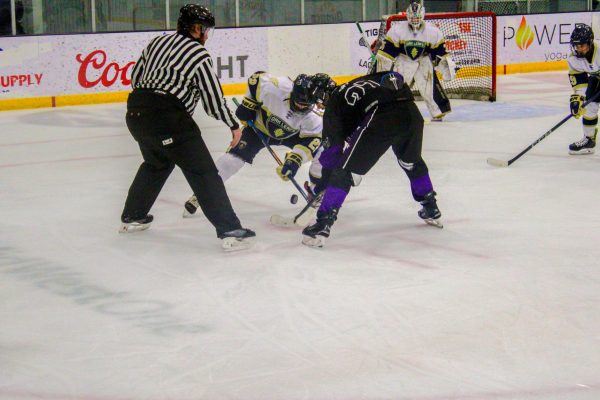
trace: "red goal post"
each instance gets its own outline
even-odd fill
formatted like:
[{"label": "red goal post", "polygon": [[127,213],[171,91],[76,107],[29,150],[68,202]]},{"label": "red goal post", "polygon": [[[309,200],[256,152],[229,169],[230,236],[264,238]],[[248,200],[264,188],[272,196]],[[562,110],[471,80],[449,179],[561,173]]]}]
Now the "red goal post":
[{"label": "red goal post", "polygon": [[[446,49],[458,67],[456,79],[449,81],[440,81],[449,98],[455,98],[470,99],[482,101],[496,101],[496,15],[492,12],[457,12],[455,13],[436,13],[426,14],[425,19],[429,22],[439,27],[446,39]],[[396,23],[406,20],[406,13],[400,13],[393,15],[384,15],[381,22],[379,40],[383,40],[386,32]]]}]

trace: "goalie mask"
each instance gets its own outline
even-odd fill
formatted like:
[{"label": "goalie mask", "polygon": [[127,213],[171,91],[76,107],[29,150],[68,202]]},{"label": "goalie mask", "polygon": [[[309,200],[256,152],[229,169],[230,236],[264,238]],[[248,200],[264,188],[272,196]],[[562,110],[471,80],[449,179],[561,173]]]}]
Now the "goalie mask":
[{"label": "goalie mask", "polygon": [[583,54],[576,49],[576,45],[586,44],[591,47],[589,47],[588,52],[590,51],[593,43],[594,38],[594,34],[590,26],[583,24],[576,24],[575,28],[572,33],[570,37],[570,43],[573,54],[579,57],[585,57],[587,53]]},{"label": "goalie mask", "polygon": [[304,114],[310,112],[315,101],[312,95],[313,89],[313,84],[310,78],[305,74],[299,74],[294,81],[292,91],[290,97],[290,107],[293,112]]},{"label": "goalie mask", "polygon": [[177,21],[177,32],[183,34],[189,33],[193,29],[194,25],[199,24],[201,25],[201,34],[203,35],[209,33],[215,26],[215,19],[212,13],[206,7],[195,4],[186,4],[180,10],[179,17]]},{"label": "goalie mask", "polygon": [[425,7],[420,3],[415,1],[410,3],[410,4],[406,11],[407,20],[410,26],[415,30],[419,29],[422,25],[425,17]]},{"label": "goalie mask", "polygon": [[311,77],[313,87],[311,95],[313,100],[319,108],[325,108],[328,102],[331,95],[337,86],[336,82],[331,79],[330,76],[324,73],[317,73]]}]

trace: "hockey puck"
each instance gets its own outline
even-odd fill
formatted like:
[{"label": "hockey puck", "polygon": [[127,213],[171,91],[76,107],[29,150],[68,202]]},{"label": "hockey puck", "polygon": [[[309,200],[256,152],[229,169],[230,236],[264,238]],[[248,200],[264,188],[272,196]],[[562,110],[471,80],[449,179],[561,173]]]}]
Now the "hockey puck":
[{"label": "hockey puck", "polygon": [[290,199],[290,203],[292,204],[296,204],[298,201],[298,195],[294,194],[292,195],[291,195]]}]

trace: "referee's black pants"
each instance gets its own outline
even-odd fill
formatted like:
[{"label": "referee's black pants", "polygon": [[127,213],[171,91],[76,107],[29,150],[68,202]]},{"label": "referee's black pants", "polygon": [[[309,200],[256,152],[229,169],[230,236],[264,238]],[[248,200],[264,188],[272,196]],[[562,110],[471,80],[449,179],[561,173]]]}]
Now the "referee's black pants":
[{"label": "referee's black pants", "polygon": [[147,90],[134,90],[128,98],[126,120],[127,125],[132,135],[139,145],[144,161],[140,166],[129,190],[122,216],[134,219],[140,219],[146,216],[150,210],[167,179],[176,165],[180,168],[198,200],[203,213],[215,227],[218,235],[242,227],[232,207],[222,180],[196,123],[176,97],[168,94],[160,94]]}]

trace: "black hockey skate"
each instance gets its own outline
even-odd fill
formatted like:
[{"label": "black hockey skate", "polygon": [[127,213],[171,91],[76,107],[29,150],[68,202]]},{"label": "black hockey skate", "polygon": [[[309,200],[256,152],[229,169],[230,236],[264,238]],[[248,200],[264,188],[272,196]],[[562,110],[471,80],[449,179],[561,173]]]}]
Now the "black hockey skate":
[{"label": "black hockey skate", "polygon": [[153,216],[149,214],[142,218],[136,219],[129,217],[122,217],[121,219],[122,223],[119,229],[119,233],[128,233],[145,230],[149,228],[153,220]]},{"label": "black hockey skate", "polygon": [[433,191],[426,194],[423,199],[419,202],[423,207],[418,212],[419,217],[423,219],[427,224],[438,227],[439,228],[443,228],[443,225],[440,219],[442,214],[437,206],[436,198],[435,197],[437,192]]},{"label": "black hockey skate", "polygon": [[595,152],[596,136],[597,130],[593,137],[584,136],[584,138],[580,140],[569,145],[569,154],[573,155],[592,154]]},{"label": "black hockey skate", "polygon": [[200,206],[198,201],[195,195],[193,195],[185,202],[184,207],[183,217],[186,218],[192,217]]},{"label": "black hockey skate", "polygon": [[304,228],[302,243],[310,247],[323,247],[325,238],[329,238],[331,227],[336,220],[339,209],[334,208],[327,212],[317,211],[317,219],[315,223]]},{"label": "black hockey skate", "polygon": [[235,230],[229,231],[218,235],[218,238],[222,239],[222,247],[226,252],[243,250],[251,247],[254,243],[253,239],[256,235],[254,231],[244,228],[240,228]]}]

